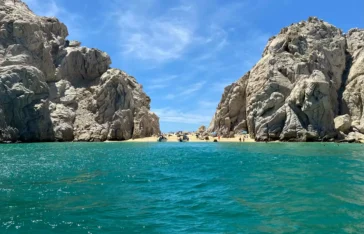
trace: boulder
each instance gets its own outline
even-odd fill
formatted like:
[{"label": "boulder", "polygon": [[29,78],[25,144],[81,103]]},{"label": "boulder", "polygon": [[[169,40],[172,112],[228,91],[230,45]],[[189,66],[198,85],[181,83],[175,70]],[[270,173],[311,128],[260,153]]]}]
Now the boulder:
[{"label": "boulder", "polygon": [[346,141],[351,142],[359,142],[364,141],[364,134],[363,134],[356,132],[350,132],[345,139]]},{"label": "boulder", "polygon": [[346,114],[347,115],[342,115],[337,117],[334,119],[335,127],[338,131],[340,131],[344,133],[348,133],[350,131],[351,127],[351,119],[350,115]]},{"label": "boulder", "polygon": [[351,127],[353,130],[354,131],[359,132],[363,134],[364,134],[364,124],[361,124],[360,121],[356,120],[354,121],[352,121]]}]

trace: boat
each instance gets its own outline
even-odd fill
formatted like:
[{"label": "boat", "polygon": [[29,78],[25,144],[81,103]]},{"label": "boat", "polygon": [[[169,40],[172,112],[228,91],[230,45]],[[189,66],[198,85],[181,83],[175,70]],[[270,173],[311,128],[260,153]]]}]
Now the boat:
[{"label": "boat", "polygon": [[189,141],[189,137],[186,135],[184,135],[183,138],[179,138],[178,141],[181,142],[188,142]]},{"label": "boat", "polygon": [[167,138],[163,136],[160,136],[157,141],[160,142],[167,142]]}]

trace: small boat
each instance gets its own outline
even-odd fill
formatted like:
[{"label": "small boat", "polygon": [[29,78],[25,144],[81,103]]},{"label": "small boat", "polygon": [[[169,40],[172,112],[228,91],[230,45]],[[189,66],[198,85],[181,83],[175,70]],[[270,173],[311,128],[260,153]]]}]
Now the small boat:
[{"label": "small boat", "polygon": [[188,142],[189,141],[189,137],[186,135],[184,135],[183,138],[179,138],[178,141],[181,142]]},{"label": "small boat", "polygon": [[160,136],[157,141],[160,142],[167,142],[167,138],[163,136]]}]

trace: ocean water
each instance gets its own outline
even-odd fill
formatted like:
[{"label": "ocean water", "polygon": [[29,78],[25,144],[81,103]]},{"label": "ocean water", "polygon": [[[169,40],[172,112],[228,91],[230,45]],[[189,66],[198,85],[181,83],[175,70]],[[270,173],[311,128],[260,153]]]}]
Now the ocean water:
[{"label": "ocean water", "polygon": [[255,143],[249,144],[223,143],[44,143],[42,144],[26,144],[0,145],[0,233],[361,233],[364,229],[364,145],[316,143],[293,144],[277,143]]}]

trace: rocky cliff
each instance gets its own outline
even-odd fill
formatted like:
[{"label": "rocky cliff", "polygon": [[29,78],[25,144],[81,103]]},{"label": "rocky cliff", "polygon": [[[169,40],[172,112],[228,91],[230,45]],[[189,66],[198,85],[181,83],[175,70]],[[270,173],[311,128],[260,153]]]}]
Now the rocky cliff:
[{"label": "rocky cliff", "polygon": [[19,141],[27,142],[40,141],[89,141],[122,140],[150,136],[154,134],[159,134],[159,118],[150,111],[150,98],[143,92],[142,87],[134,78],[119,70],[110,68],[111,61],[109,56],[100,50],[81,47],[79,42],[65,40],[68,34],[67,27],[56,18],[40,17],[34,14],[27,5],[19,0],[0,0],[0,142],[9,141]]},{"label": "rocky cliff", "polygon": [[215,132],[227,136],[244,130],[257,140],[310,141],[349,138],[354,136],[355,140],[361,139],[364,132],[364,115],[363,111],[364,97],[364,30],[352,29],[346,34],[336,27],[314,17],[310,17],[309,19],[282,29],[280,33],[270,39],[263,53],[261,60],[246,74],[236,82],[225,88],[223,95],[208,131]]}]

